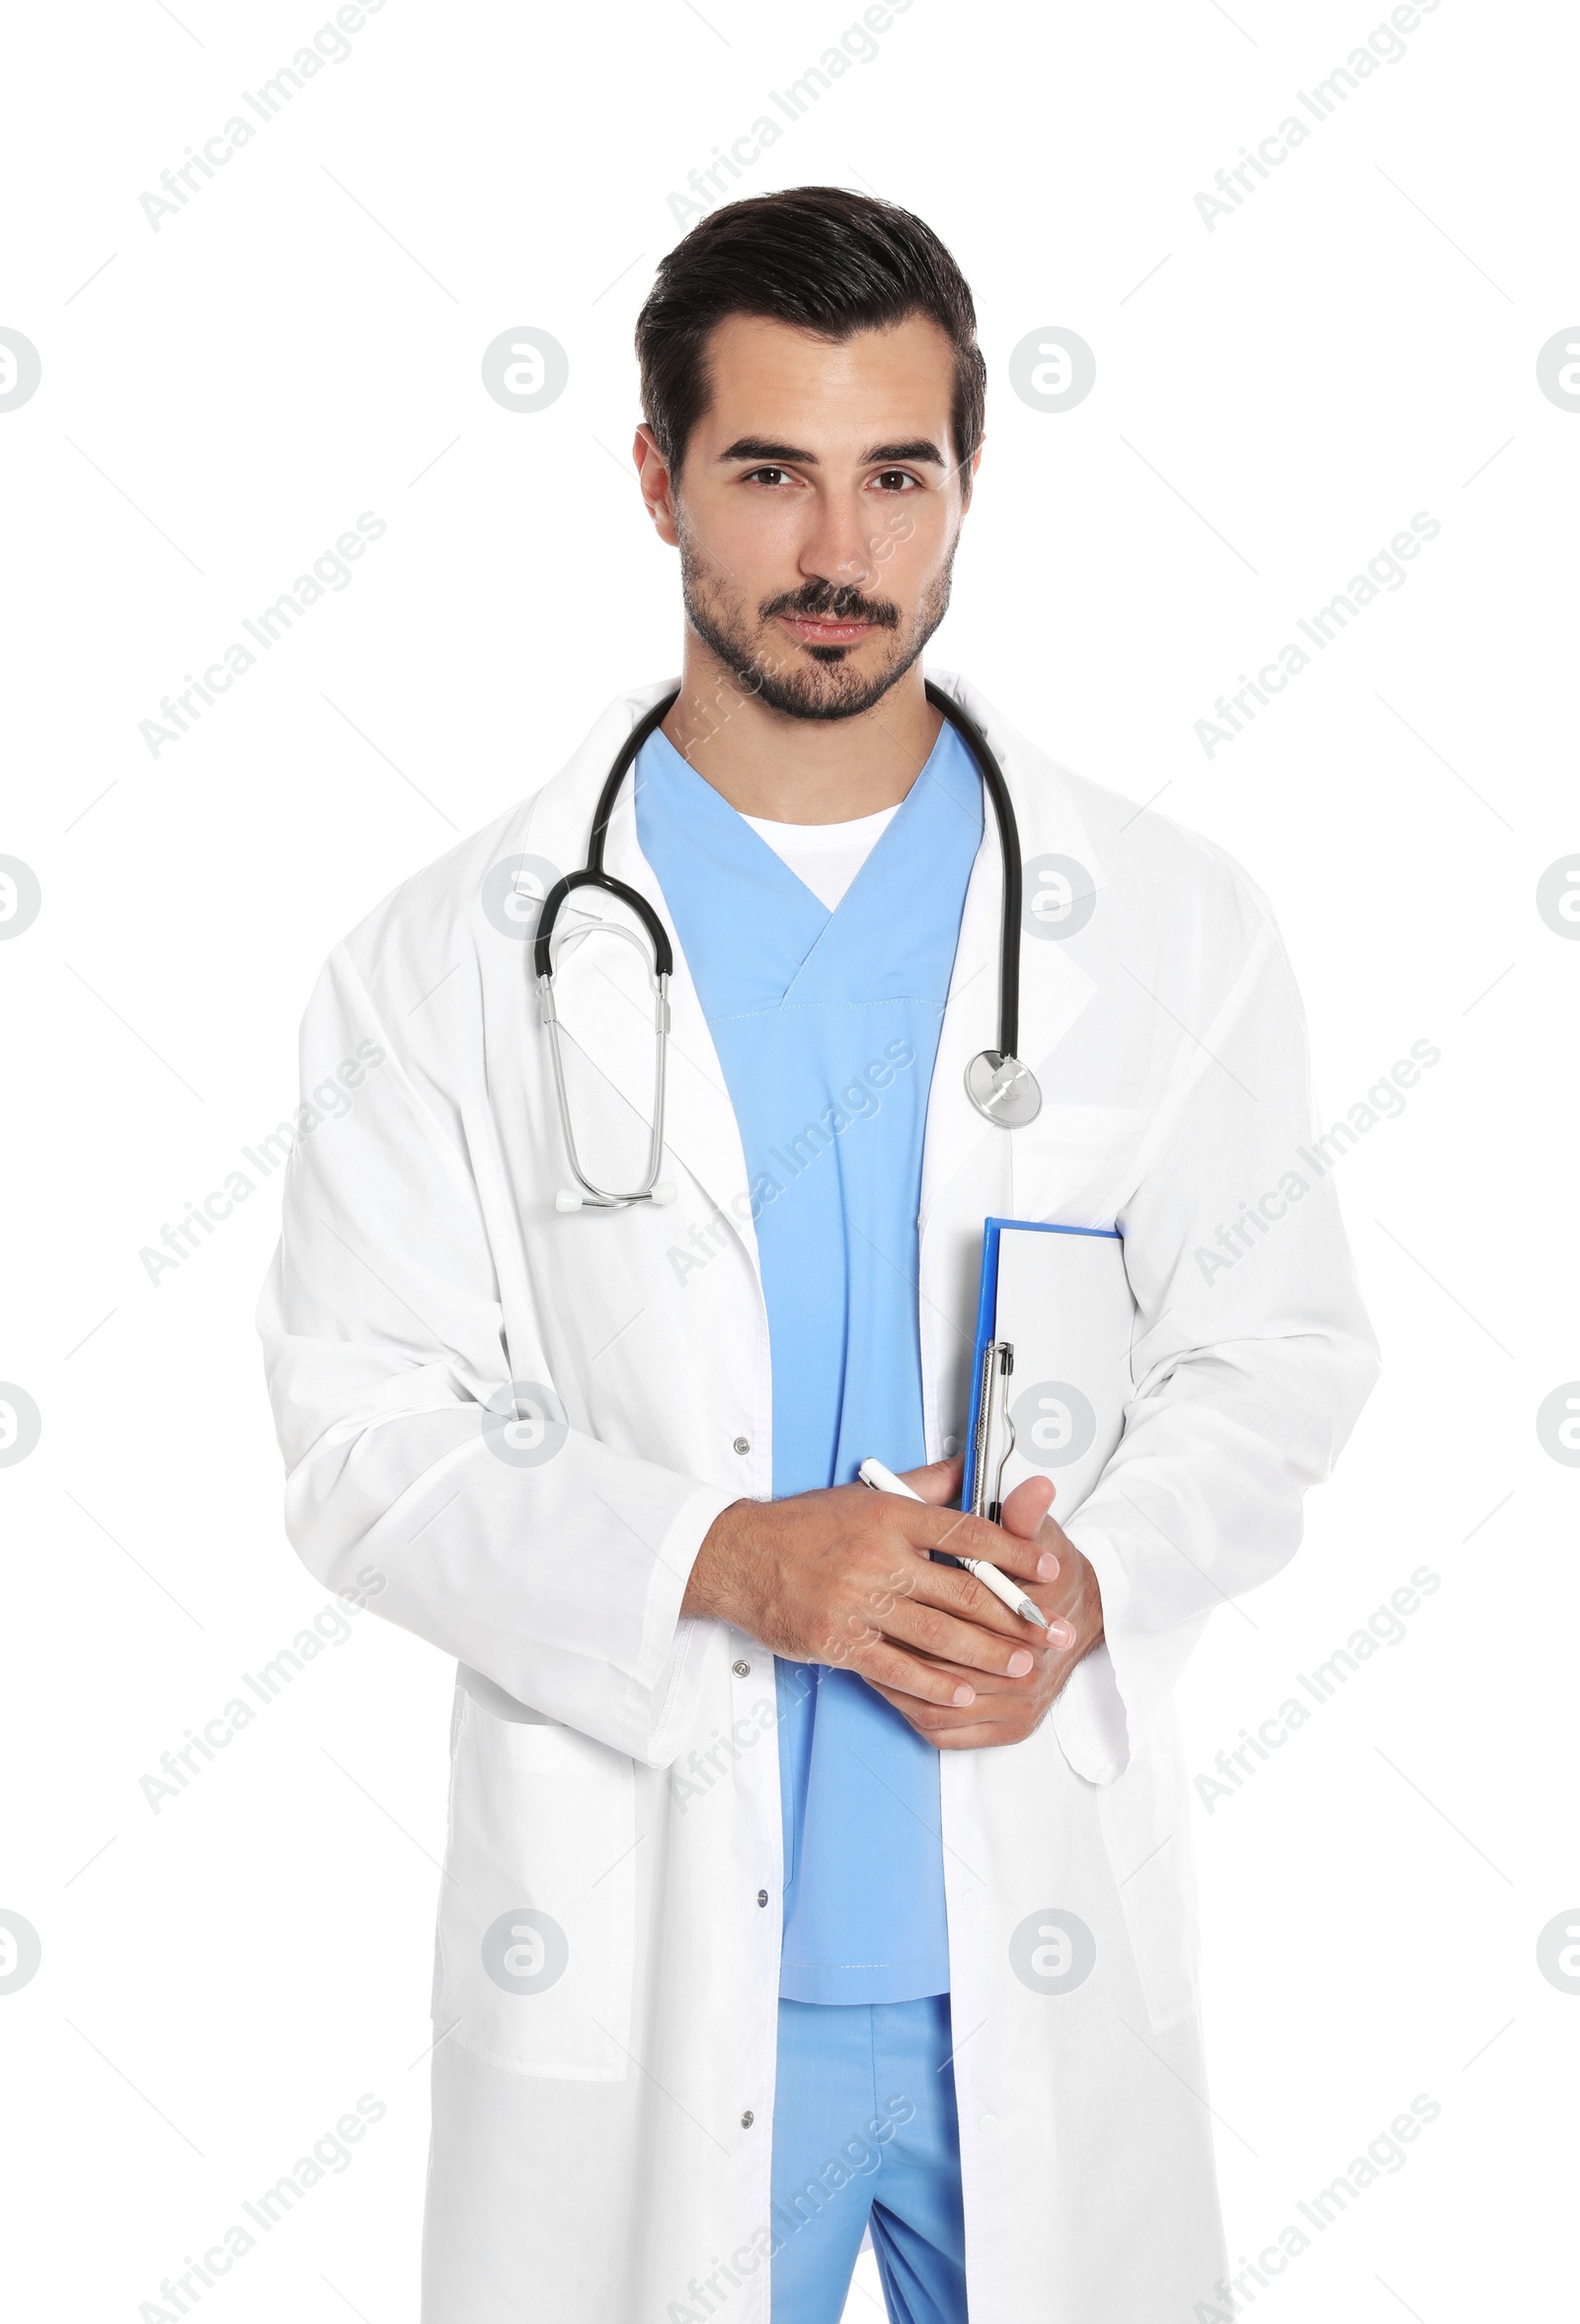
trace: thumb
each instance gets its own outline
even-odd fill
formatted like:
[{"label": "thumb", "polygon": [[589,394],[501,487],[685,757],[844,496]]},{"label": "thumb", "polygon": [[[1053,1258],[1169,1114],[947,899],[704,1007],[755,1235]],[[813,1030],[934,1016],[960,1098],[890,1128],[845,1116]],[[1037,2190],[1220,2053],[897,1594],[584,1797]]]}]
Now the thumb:
[{"label": "thumb", "polygon": [[1052,1505],[1058,1494],[1052,1479],[1039,1475],[1025,1479],[1011,1490],[1004,1501],[999,1520],[1005,1531],[1030,1539],[1037,1537],[1045,1519],[1051,1519]]},{"label": "thumb", "polygon": [[937,1506],[949,1507],[958,1503],[964,1474],[964,1458],[958,1455],[903,1473],[903,1481],[925,1501]]}]

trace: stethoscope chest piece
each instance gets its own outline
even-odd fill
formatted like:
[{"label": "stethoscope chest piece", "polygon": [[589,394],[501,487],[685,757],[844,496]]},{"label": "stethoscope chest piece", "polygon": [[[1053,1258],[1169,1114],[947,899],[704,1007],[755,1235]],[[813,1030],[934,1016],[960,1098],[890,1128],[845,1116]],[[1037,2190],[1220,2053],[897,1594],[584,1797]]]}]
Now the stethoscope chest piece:
[{"label": "stethoscope chest piece", "polygon": [[1033,1073],[1016,1058],[991,1049],[974,1055],[967,1066],[965,1078],[967,1091],[975,1107],[988,1120],[1002,1128],[1015,1129],[1027,1127],[1040,1114],[1042,1099],[1039,1084]]}]

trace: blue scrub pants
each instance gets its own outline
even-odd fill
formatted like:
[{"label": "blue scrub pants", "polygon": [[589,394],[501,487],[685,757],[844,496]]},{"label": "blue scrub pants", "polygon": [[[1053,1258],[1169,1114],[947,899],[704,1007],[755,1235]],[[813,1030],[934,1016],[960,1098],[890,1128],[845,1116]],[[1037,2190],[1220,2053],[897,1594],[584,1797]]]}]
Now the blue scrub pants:
[{"label": "blue scrub pants", "polygon": [[964,2231],[949,1995],[887,2004],[824,2005],[780,1999],[772,2157],[772,2324],[839,2324],[864,2230],[869,2223],[891,2324],[967,2324]]}]

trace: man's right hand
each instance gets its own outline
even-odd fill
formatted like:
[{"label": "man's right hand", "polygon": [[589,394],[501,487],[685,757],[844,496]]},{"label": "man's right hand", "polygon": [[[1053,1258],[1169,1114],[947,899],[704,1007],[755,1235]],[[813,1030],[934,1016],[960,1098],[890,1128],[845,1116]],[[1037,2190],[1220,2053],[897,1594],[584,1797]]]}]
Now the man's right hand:
[{"label": "man's right hand", "polygon": [[909,1473],[905,1478],[926,1506],[856,1483],[771,1501],[738,1500],[717,1517],[697,1553],[682,1603],[682,1614],[728,1620],[773,1652],[794,1660],[850,1668],[876,1685],[936,1704],[962,1706],[974,1700],[973,1671],[1012,1680],[1030,1675],[1035,1661],[1026,1642],[1067,1646],[1074,1639],[1066,1622],[1036,1634],[977,1579],[959,1567],[931,1562],[929,1551],[988,1560],[1016,1580],[1046,1582],[1058,1575],[1058,1559],[1034,1544],[949,1505],[960,1491],[963,1463],[958,1458]]}]

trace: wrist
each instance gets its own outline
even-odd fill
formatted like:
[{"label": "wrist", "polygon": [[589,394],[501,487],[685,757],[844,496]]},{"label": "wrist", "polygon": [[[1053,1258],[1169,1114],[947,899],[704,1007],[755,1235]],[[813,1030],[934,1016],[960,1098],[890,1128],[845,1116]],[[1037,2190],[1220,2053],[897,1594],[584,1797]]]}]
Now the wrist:
[{"label": "wrist", "polygon": [[756,1505],[748,1498],[728,1504],[714,1519],[697,1551],[679,1608],[683,1617],[713,1618],[740,1623],[741,1544],[747,1513]]}]

